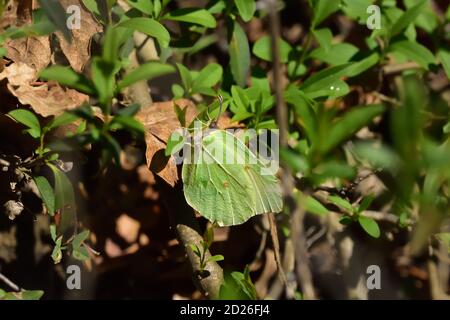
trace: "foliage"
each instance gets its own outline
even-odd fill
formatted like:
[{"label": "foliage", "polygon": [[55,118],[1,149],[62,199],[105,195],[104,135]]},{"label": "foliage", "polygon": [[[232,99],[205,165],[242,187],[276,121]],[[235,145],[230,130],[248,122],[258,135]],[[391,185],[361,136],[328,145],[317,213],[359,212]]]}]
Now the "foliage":
[{"label": "foliage", "polygon": [[[448,245],[448,233],[440,229],[443,221],[448,220],[449,205],[450,161],[448,97],[443,89],[429,84],[435,76],[450,80],[449,7],[444,14],[439,14],[428,0],[385,1],[362,0],[305,0],[310,20],[303,37],[292,40],[284,34],[278,39],[280,63],[285,85],[280,93],[287,110],[288,145],[279,150],[282,164],[291,174],[297,185],[291,190],[296,206],[320,218],[337,211],[344,226],[356,225],[377,242],[385,239],[384,225],[369,214],[373,210],[391,214],[400,228],[413,224],[415,228],[411,234],[412,252],[419,253],[431,238]],[[89,67],[81,71],[61,62],[39,71],[40,81],[54,82],[88,96],[88,101],[49,120],[22,106],[6,113],[10,118],[23,126],[23,134],[29,135],[38,146],[29,159],[24,174],[35,183],[47,212],[52,218],[50,233],[55,246],[51,255],[55,263],[61,262],[64,251],[80,261],[89,260],[89,230],[78,231],[76,192],[61,155],[69,149],[100,150],[100,172],[111,164],[120,165],[122,146],[117,137],[121,133],[129,134],[134,141],[141,142],[149,131],[136,116],[143,107],[129,101],[127,92],[137,84],[171,74],[177,76],[177,82],[170,85],[173,100],[186,98],[196,102],[197,119],[220,118],[220,111],[227,111],[233,123],[259,132],[263,129],[277,129],[276,112],[277,104],[272,75],[273,55],[272,35],[264,34],[255,39],[248,34],[250,22],[269,19],[268,7],[258,6],[256,0],[210,0],[204,8],[180,7],[171,0],[127,0],[124,7],[118,1],[82,0],[83,4],[104,30],[93,41]],[[59,31],[68,42],[74,34],[67,28],[65,10],[57,1],[41,0],[30,24],[18,27],[12,26],[3,31],[0,37],[0,55],[7,56],[8,41],[52,34]],[[247,267],[243,273],[235,272],[226,280],[221,292],[222,297],[257,299],[256,292]],[[378,194],[367,193],[356,196],[343,191],[365,170],[378,177],[389,191],[387,201]],[[157,59],[144,62],[130,71],[130,55],[135,45],[132,35],[138,32],[154,39]],[[200,272],[204,272],[209,263],[224,260],[222,255],[207,256],[213,241],[212,228],[207,228],[200,247],[193,244],[190,248],[201,261]],[[362,44],[350,43],[350,37],[338,35],[330,21],[338,15],[344,15],[364,35]],[[223,57],[194,68],[189,62],[213,47],[222,48]],[[373,4],[381,5],[381,29],[367,30],[368,7]],[[185,139],[175,133],[165,143],[165,158],[179,151]],[[48,136],[71,123],[78,127],[59,141],[49,142]],[[187,111],[174,103],[175,112],[182,127],[189,127]],[[215,30],[224,30],[226,40],[222,44]],[[13,298],[17,295],[0,291],[0,298]],[[223,97],[223,109],[214,98],[219,94]],[[280,2],[280,13],[292,4]],[[324,198],[316,194],[323,189],[329,192]],[[284,214],[291,214],[290,207],[284,209]],[[246,176],[240,170],[236,176]]]}]

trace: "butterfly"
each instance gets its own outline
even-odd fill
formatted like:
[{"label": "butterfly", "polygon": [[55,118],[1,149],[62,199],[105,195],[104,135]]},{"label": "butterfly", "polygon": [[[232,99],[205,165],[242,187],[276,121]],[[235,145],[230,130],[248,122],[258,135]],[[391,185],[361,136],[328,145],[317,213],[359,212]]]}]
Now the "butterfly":
[{"label": "butterfly", "polygon": [[[193,142],[189,144],[187,152],[184,156],[182,170],[183,191],[187,203],[204,217],[220,226],[230,226],[242,224],[255,215],[267,213],[277,213],[283,210],[282,192],[277,177],[259,157],[240,139],[227,130],[211,129],[216,127],[217,120],[211,122],[199,137],[194,136]],[[222,108],[222,99],[219,95],[220,106],[219,116]]]}]

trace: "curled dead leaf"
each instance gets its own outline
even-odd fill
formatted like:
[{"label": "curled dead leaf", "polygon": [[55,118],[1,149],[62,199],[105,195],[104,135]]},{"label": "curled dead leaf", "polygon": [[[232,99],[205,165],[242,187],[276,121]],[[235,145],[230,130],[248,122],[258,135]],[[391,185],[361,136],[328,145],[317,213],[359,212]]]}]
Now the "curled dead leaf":
[{"label": "curled dead leaf", "polygon": [[[135,117],[144,124],[146,145],[147,146],[146,155],[147,164],[152,172],[154,172],[173,187],[178,180],[178,175],[175,161],[173,157],[165,157],[164,150],[166,146],[166,142],[173,131],[180,127],[180,125],[174,109],[173,101],[153,103],[150,107],[143,108]],[[190,100],[180,99],[175,102],[182,108],[187,107],[186,116],[187,122],[192,121],[197,113],[195,105]]]},{"label": "curled dead leaf", "polygon": [[61,0],[61,5],[66,9],[70,6],[74,5],[80,8],[81,20],[79,29],[75,28],[71,30],[72,34],[72,38],[71,43],[68,43],[61,32],[56,32],[56,36],[60,42],[61,49],[72,67],[75,71],[80,72],[90,58],[90,46],[93,35],[102,31],[102,28],[98,22],[92,17],[91,13],[84,8],[80,0]]},{"label": "curled dead leaf", "polygon": [[51,56],[50,41],[48,36],[43,36],[39,37],[33,37],[23,38],[12,40],[6,42],[7,53],[7,57],[13,61],[17,63],[19,62],[24,63],[31,67],[37,71],[41,71],[43,69],[49,64],[51,60]]},{"label": "curled dead leaf", "polygon": [[[5,44],[7,51],[7,57],[13,61],[24,63],[33,68],[38,72],[46,67],[51,62],[51,55],[50,40],[49,36],[41,36],[39,37],[30,37],[8,40]],[[35,9],[36,4],[34,4],[32,0],[26,0],[24,1],[9,1],[8,5],[9,11],[5,12],[8,21],[4,24],[2,22],[2,27],[11,26],[15,26],[19,27],[33,23],[32,22],[32,10]]]},{"label": "curled dead leaf", "polygon": [[5,68],[0,74],[0,80],[4,79],[8,79],[8,88],[13,95],[17,97],[21,104],[26,105],[30,105],[35,112],[45,117],[50,116],[56,116],[61,114],[66,110],[74,109],[90,98],[88,96],[71,89],[64,88],[57,84],[53,83],[34,83],[37,77],[36,70],[25,63],[13,63]]},{"label": "curled dead leaf", "polygon": [[7,0],[3,9],[2,15],[0,21],[0,30],[4,30],[7,27],[13,24],[18,20],[18,16],[17,12],[18,8],[18,2],[14,0]]},{"label": "curled dead leaf", "polygon": [[[174,130],[181,127],[174,109],[174,105],[174,101],[162,102],[153,103],[150,107],[144,108],[136,115],[136,119],[142,122],[145,128],[145,137],[147,149],[146,154],[147,165],[149,166],[150,170],[159,176],[173,187],[179,179],[176,163],[174,157],[166,157],[164,153],[168,139]],[[186,123],[192,122],[198,113],[196,108],[192,101],[185,99],[180,99],[175,101],[178,106],[183,109],[186,107]],[[221,128],[226,128],[231,126],[231,121],[227,116],[222,116],[219,121],[218,126]]]}]

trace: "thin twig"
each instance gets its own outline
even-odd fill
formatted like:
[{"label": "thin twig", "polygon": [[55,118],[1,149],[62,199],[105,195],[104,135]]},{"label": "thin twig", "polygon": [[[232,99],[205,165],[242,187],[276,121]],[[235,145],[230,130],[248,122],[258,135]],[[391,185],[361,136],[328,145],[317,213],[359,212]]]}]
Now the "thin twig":
[{"label": "thin twig", "polygon": [[415,62],[408,62],[406,63],[400,64],[396,64],[386,65],[382,68],[384,75],[397,74],[407,70],[420,68],[420,65]]},{"label": "thin twig", "polygon": [[[296,201],[292,197],[292,192],[294,188],[294,182],[288,167],[284,166],[283,168],[281,180],[284,197],[289,210],[292,214],[291,235],[292,242],[295,246],[294,250],[297,267],[297,277],[306,299],[315,299],[315,295],[314,288],[312,284],[312,276],[309,267],[309,261],[306,246],[306,240],[303,231],[303,221],[304,211],[296,205]],[[283,98],[284,87],[283,86],[283,79],[279,49],[280,27],[279,15],[276,9],[276,0],[267,0],[267,5],[270,21],[271,47],[273,68],[274,82],[276,101],[276,108],[277,122],[279,130],[280,149],[287,148],[288,126],[288,111]],[[279,262],[280,272],[284,273],[284,278],[286,279],[283,268]]]},{"label": "thin twig", "polygon": [[324,235],[326,234],[327,230],[328,229],[324,226],[317,232],[307,239],[306,244],[306,245],[308,249]]},{"label": "thin twig", "polygon": [[4,275],[1,272],[0,274],[0,280],[1,280],[6,284],[12,289],[16,292],[20,292],[21,290],[21,288],[9,279]]},{"label": "thin twig", "polygon": [[270,227],[270,231],[274,248],[274,253],[275,259],[277,264],[280,277],[282,281],[286,288],[287,288],[287,280],[281,260],[280,253],[280,248],[278,236],[276,223],[275,218],[273,213],[269,213],[268,215]]},{"label": "thin twig", "polygon": [[[287,111],[283,96],[282,72],[280,63],[279,44],[280,26],[278,13],[276,9],[276,0],[267,0],[270,21],[271,43],[273,62],[274,86],[275,86],[276,104],[277,121],[279,129],[280,148],[285,148],[287,145],[288,123]],[[277,235],[276,224],[273,214],[271,212],[269,215],[270,228],[272,239],[274,246],[275,258],[277,263],[279,274],[286,287],[287,287],[287,282],[285,273],[281,264],[279,240]],[[282,182],[285,195],[289,194],[292,189],[287,181],[290,179],[288,169],[283,172]]]}]

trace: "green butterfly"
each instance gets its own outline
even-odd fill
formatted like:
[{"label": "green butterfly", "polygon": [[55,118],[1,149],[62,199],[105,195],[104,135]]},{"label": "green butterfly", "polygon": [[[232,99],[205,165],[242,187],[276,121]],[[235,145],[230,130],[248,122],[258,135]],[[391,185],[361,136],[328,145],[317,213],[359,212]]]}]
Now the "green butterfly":
[{"label": "green butterfly", "polygon": [[[279,213],[283,207],[281,189],[277,178],[267,167],[242,141],[226,130],[213,130],[202,135],[200,140],[189,145],[190,154],[184,157],[182,169],[183,190],[187,203],[204,217],[220,226],[230,226],[244,223],[253,216],[266,213]],[[221,110],[222,100],[219,96]],[[216,126],[214,121],[211,126]]]}]

